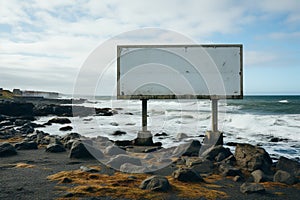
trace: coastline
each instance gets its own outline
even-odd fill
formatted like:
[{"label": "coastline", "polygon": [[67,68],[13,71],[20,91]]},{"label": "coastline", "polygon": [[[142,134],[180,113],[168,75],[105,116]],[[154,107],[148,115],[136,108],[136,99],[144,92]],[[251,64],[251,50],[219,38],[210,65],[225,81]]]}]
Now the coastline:
[{"label": "coastline", "polygon": [[[95,199],[123,199],[121,194],[116,192],[112,194],[109,190],[127,190],[133,186],[140,196],[131,196],[123,191],[129,198],[147,198],[184,199],[253,199],[261,198],[266,199],[294,199],[299,196],[300,188],[298,167],[291,173],[295,180],[292,184],[274,182],[273,177],[281,169],[277,167],[278,163],[269,161],[265,173],[272,177],[257,183],[264,188],[264,192],[258,190],[247,194],[241,192],[241,186],[245,183],[255,183],[251,174],[255,169],[249,169],[240,162],[237,153],[233,155],[228,148],[214,146],[207,154],[207,158],[198,160],[202,155],[195,155],[204,144],[193,140],[185,146],[179,145],[177,149],[180,153],[172,157],[166,157],[158,161],[166,163],[165,167],[155,171],[151,168],[150,172],[140,173],[135,180],[124,180],[124,177],[136,176],[129,173],[124,173],[109,167],[92,158],[86,160],[87,154],[80,157],[71,157],[74,141],[95,140],[95,138],[88,138],[75,134],[67,134],[60,137],[46,134],[34,128],[45,125],[33,123],[35,114],[28,115],[21,115],[9,116],[1,115],[1,142],[9,142],[15,149],[17,155],[9,155],[1,154],[0,170],[1,180],[1,199],[17,198],[22,199],[52,199],[56,198],[77,199],[89,199],[96,195]],[[149,190],[143,190],[138,187],[144,179],[153,175],[158,175],[167,177],[173,189],[170,189],[163,193]],[[179,181],[175,174],[181,169],[190,169],[194,164],[200,172],[205,167],[205,173],[201,173],[202,181],[196,183],[188,181]],[[118,151],[114,156],[124,153],[129,156],[137,155],[136,151],[132,153],[132,144],[129,140],[124,146],[124,142],[110,141],[106,138],[99,137],[99,144],[105,144],[111,147],[117,145],[123,152]],[[90,179],[100,178],[102,175],[111,177],[115,180],[107,180],[106,190],[98,186],[90,186],[83,194],[82,189],[82,178],[88,184]],[[69,116],[69,109],[62,109],[65,113],[61,112],[57,118],[45,102],[42,108],[45,115],[50,113],[58,122],[67,121],[65,116]],[[148,156],[150,152],[160,151],[160,147],[151,148],[145,152],[138,152],[139,158],[144,162],[143,158]],[[145,165],[134,164],[129,166],[129,170],[145,172]],[[114,111],[109,108],[98,109],[98,115],[113,115]],[[111,161],[113,154],[108,153],[107,148],[101,150],[105,161]],[[99,167],[98,171],[90,172],[82,171],[82,167]],[[55,178],[51,182],[51,178],[60,173],[65,173],[64,179]],[[164,155],[173,153],[177,150],[167,148]],[[251,151],[261,151],[259,147],[250,146]],[[27,145],[36,142],[36,148],[30,149]],[[68,175],[78,172],[78,177],[68,177]],[[207,193],[200,193],[196,190],[207,190]],[[242,144],[234,144],[240,148],[244,148]],[[152,157],[147,165],[154,163]],[[287,161],[296,165],[297,161]],[[236,176],[240,176],[241,180],[235,180]],[[69,179],[70,183],[61,183]],[[54,108],[64,107],[59,104]],[[110,185],[111,181],[118,181]],[[189,187],[196,188],[190,191]],[[114,153],[117,148],[112,148]],[[266,168],[260,165],[261,169]],[[91,177],[86,180],[86,176]]]}]

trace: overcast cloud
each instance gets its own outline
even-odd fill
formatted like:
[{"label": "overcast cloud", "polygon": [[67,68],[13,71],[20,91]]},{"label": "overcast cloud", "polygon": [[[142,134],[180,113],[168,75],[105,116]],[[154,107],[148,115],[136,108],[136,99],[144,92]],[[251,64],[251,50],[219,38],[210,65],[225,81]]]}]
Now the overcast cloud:
[{"label": "overcast cloud", "polygon": [[[127,1],[115,0],[53,0],[49,1],[39,0],[20,1],[16,0],[0,0],[0,87],[11,89],[15,88],[58,91],[64,93],[72,93],[77,75],[88,56],[100,45],[107,40],[119,34],[137,29],[150,28],[166,29],[187,36],[180,39],[171,37],[163,31],[154,32],[140,31],[141,35],[126,35],[126,38],[120,38],[114,43],[159,43],[163,42],[180,43],[190,40],[199,43],[240,43],[244,45],[245,77],[245,93],[300,93],[299,83],[294,81],[283,91],[276,90],[277,84],[288,81],[300,72],[299,44],[300,38],[300,0],[254,0],[250,1],[228,0],[209,0],[205,1],[191,0],[186,1],[176,0],[154,0],[150,1],[142,0],[131,0]],[[269,67],[276,67],[282,69],[273,73],[276,82],[271,79],[259,80],[254,73],[264,73]],[[114,70],[110,70],[105,80],[115,81]],[[115,55],[116,50],[114,45],[104,53]],[[257,88],[254,82],[262,81],[263,88]],[[106,66],[106,61],[100,60]]]}]

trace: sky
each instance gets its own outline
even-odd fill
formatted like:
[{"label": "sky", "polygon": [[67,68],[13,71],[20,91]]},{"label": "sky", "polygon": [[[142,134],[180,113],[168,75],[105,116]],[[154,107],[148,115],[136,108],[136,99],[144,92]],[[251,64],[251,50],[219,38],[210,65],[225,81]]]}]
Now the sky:
[{"label": "sky", "polygon": [[[115,81],[115,53],[117,44],[131,44],[135,43],[144,44],[182,44],[192,42],[198,44],[243,44],[244,75],[244,94],[248,95],[257,94],[300,94],[300,0],[253,0],[249,1],[231,0],[131,0],[124,1],[116,0],[31,0],[24,1],[12,0],[0,0],[0,87],[7,89],[20,88],[24,90],[43,90],[71,94],[76,90],[82,79],[86,82],[96,82],[90,92],[107,94]],[[88,64],[89,73],[85,73],[85,68]],[[105,76],[98,71],[105,71]]]}]

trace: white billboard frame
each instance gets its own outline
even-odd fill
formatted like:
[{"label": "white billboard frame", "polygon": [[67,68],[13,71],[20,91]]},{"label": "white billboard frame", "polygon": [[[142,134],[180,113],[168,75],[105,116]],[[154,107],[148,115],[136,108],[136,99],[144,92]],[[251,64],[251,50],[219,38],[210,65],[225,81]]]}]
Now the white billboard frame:
[{"label": "white billboard frame", "polygon": [[[243,99],[243,45],[241,44],[206,44],[202,45],[117,45],[117,99]],[[201,54],[207,54],[208,59],[210,59],[212,64],[216,68],[214,74],[219,73],[219,82],[223,82],[218,84],[223,84],[223,90],[224,92],[220,92],[220,94],[215,93],[209,94],[206,91],[206,94],[168,94],[164,95],[148,94],[136,94],[132,93],[128,94],[123,94],[124,86],[122,78],[124,75],[122,71],[126,71],[124,72],[129,73],[131,72],[123,68],[126,67],[126,63],[124,64],[126,56],[128,57],[130,51],[132,57],[137,60],[137,57],[134,57],[134,53],[141,52],[140,50],[148,50],[150,49],[158,51],[159,50],[175,54],[174,51],[178,51],[183,48],[187,53],[190,48],[194,51],[201,51]],[[227,83],[226,81],[230,80],[231,73],[224,81],[222,74],[222,69],[224,72],[224,67],[229,58],[232,59],[232,63],[240,66],[234,66],[232,72],[232,76],[238,79],[234,81],[239,83],[236,86],[238,91],[234,91],[229,94],[226,91]],[[155,61],[156,58],[149,58],[149,55],[139,55],[139,59],[145,56],[149,60],[153,59],[154,62],[149,62],[149,64],[161,64]],[[206,83],[210,79],[205,77],[208,73],[200,71],[199,72],[204,78]],[[219,58],[222,52],[229,54],[223,56],[224,58]],[[185,59],[186,54],[184,55],[175,55],[182,58],[182,60]],[[232,49],[236,50],[234,52],[225,52]],[[210,52],[215,52],[216,55],[210,54]],[[172,64],[166,64],[172,68]],[[234,53],[235,56],[231,55],[231,53]],[[206,66],[202,67],[204,70]],[[147,74],[144,75],[146,78]],[[229,64],[231,61],[229,59]]]}]

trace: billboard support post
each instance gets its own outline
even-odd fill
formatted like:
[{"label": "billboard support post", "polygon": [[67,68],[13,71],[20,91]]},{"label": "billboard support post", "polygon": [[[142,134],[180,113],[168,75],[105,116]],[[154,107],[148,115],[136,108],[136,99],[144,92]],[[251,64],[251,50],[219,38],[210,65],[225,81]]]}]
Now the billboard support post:
[{"label": "billboard support post", "polygon": [[147,103],[148,99],[141,99],[142,103],[142,131],[145,132],[147,131]]},{"label": "billboard support post", "polygon": [[214,132],[218,132],[218,99],[212,99],[212,131]]}]

